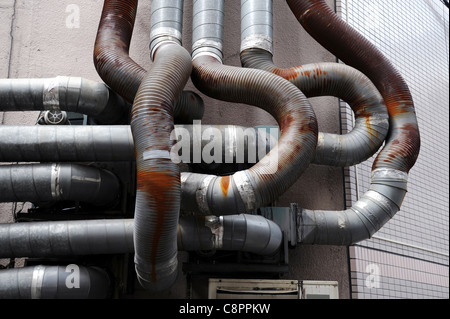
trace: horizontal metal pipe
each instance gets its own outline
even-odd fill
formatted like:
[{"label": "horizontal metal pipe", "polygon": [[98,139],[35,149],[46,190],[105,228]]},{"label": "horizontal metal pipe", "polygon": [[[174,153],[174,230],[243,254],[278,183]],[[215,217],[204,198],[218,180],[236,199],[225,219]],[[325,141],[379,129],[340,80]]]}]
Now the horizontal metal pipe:
[{"label": "horizontal metal pipe", "polygon": [[105,270],[95,267],[78,266],[73,264],[65,266],[48,266],[40,265],[32,267],[15,268],[0,271],[0,299],[105,299],[109,297],[111,293],[112,285],[111,279]]},{"label": "horizontal metal pipe", "polygon": [[90,220],[68,221],[52,221],[0,224],[0,258],[20,258],[24,257],[35,258],[113,254],[134,253],[133,232],[133,219],[112,219],[110,220]]},{"label": "horizontal metal pipe", "polygon": [[79,113],[91,116],[101,124],[114,124],[122,121],[128,118],[127,114],[131,106],[124,99],[114,92],[104,84],[78,77],[71,77],[59,76],[54,78],[36,79],[0,79],[0,111],[31,111],[58,110]]},{"label": "horizontal metal pipe", "polygon": [[23,202],[42,203],[56,201],[79,201],[101,206],[115,202],[118,198],[120,186],[118,179],[114,174],[108,171],[94,167],[85,166],[74,164],[21,164],[19,165],[0,165],[0,202]]},{"label": "horizontal metal pipe", "polygon": [[[130,126],[119,125],[111,126],[53,126],[45,125],[23,126],[11,126],[1,125],[0,130],[0,162],[100,162],[135,161],[134,143]],[[258,128],[229,125],[204,125],[200,123],[195,125],[176,125],[170,137],[176,142],[172,150],[174,162],[195,163],[207,170],[222,169],[224,165],[229,164],[229,169],[235,169],[240,164],[254,164],[270,151],[276,143],[279,133],[277,128],[270,129],[273,133],[263,128]],[[212,149],[218,154],[209,155]]]},{"label": "horizontal metal pipe", "polygon": [[282,232],[279,226],[273,222],[261,216],[255,215],[242,214],[240,215],[234,215],[217,217],[215,216],[191,216],[181,217],[178,227],[178,246],[180,250],[194,251],[197,250],[224,250],[249,252],[262,255],[270,255],[276,252],[282,243]]},{"label": "horizontal metal pipe", "polygon": [[0,128],[0,162],[93,162],[134,161],[134,144],[132,134],[129,126],[57,126],[45,125],[23,126],[4,126],[3,124]]},{"label": "horizontal metal pipe", "polygon": [[[0,258],[51,258],[77,256],[121,254],[134,253],[134,219],[108,219],[106,220],[50,221],[0,224]],[[234,215],[220,217],[212,216],[194,217],[183,216],[179,219],[177,233],[178,251],[205,250],[213,249],[218,250],[243,251],[259,254],[273,254],[279,247],[282,234],[279,226],[272,221],[257,215]]]}]

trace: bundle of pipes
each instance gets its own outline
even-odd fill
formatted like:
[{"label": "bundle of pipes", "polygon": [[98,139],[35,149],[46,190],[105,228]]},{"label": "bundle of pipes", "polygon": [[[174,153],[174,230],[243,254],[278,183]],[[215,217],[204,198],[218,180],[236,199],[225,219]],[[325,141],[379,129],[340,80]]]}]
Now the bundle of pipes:
[{"label": "bundle of pipes", "polygon": [[[374,155],[385,144],[374,163],[371,189],[351,208],[344,211],[320,211],[300,209],[298,231],[302,244],[348,245],[371,237],[399,210],[406,192],[407,177],[419,154],[420,138],[412,100],[404,80],[382,53],[333,13],[323,0],[286,0],[292,11],[306,30],[327,49],[348,64],[320,63],[285,69],[278,68],[273,64],[272,0],[241,0],[241,67],[223,65],[223,38],[224,1],[193,1],[192,55],[182,45],[183,0],[152,0],[150,56],[153,62],[148,72],[131,59],[128,52],[137,10],[137,0],[105,0],[94,52],[94,63],[106,86],[75,78],[59,78],[52,80],[0,80],[0,106],[9,112],[27,105],[33,109],[64,109],[83,112],[98,118],[102,124],[115,124],[132,103],[130,126],[36,127],[21,135],[17,134],[18,127],[0,127],[0,161],[74,162],[95,161],[135,161],[137,169],[137,189],[134,219],[71,221],[0,225],[0,257],[20,257],[134,253],[137,278],[143,287],[153,292],[170,288],[177,276],[177,251],[213,249],[238,250],[270,255],[279,250],[283,234],[277,223],[253,214],[254,210],[274,201],[293,184],[311,163],[343,167],[358,164]],[[199,92],[218,100],[247,104],[264,109],[277,120],[281,131],[278,143],[264,152],[265,156],[251,167],[226,176],[181,172],[171,153],[175,141],[171,135],[177,123],[189,123],[203,116],[203,101],[196,93],[183,91],[190,76]],[[2,201],[29,200],[37,201],[58,200],[62,195],[86,200],[86,193],[54,190],[74,186],[74,168],[84,182],[94,180],[101,185],[104,178],[112,189],[100,190],[89,200],[100,205],[117,195],[117,182],[109,172],[69,164],[47,165],[41,164],[21,167],[4,166],[0,172],[2,191]],[[349,103],[355,113],[356,125],[350,133],[343,136],[319,132],[316,118],[308,97],[333,95]],[[17,175],[27,176],[43,187],[35,190],[28,189]],[[180,216],[180,210],[192,213],[190,217]],[[26,277],[31,278],[30,272],[42,274],[39,269],[27,272]]]}]

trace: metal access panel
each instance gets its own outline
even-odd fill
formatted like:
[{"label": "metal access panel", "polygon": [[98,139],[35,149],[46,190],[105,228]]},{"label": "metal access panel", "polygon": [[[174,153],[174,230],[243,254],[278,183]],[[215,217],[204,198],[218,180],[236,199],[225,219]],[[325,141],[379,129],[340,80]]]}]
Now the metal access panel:
[{"label": "metal access panel", "polygon": [[246,279],[222,279],[210,278],[209,283],[208,298],[211,299],[299,299],[301,294],[300,293],[298,281],[294,280],[268,280]]},{"label": "metal access panel", "polygon": [[339,299],[338,288],[338,282],[334,281],[301,281],[297,280],[245,279],[227,279],[209,278],[208,298],[211,299]]},{"label": "metal access panel", "polygon": [[300,289],[300,299],[339,299],[338,288],[338,282],[334,281],[299,281]]}]

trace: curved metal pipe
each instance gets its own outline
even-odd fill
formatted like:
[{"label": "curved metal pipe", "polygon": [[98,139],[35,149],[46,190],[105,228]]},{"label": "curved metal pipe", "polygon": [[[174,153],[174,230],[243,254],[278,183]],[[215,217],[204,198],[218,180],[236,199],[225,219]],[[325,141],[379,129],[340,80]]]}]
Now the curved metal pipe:
[{"label": "curved metal pipe", "polygon": [[263,255],[270,255],[276,252],[279,248],[282,242],[282,232],[279,226],[273,222],[261,216],[255,215],[241,214],[239,215],[223,216],[219,217],[213,216],[191,216],[181,217],[178,229],[178,246],[180,250],[194,251],[197,250],[234,250],[248,252]]},{"label": "curved metal pipe", "polygon": [[0,271],[0,299],[105,299],[109,297],[111,293],[112,283],[110,278],[105,270],[95,267],[88,267],[75,265],[61,266],[49,266],[39,265],[34,267],[14,268]]},{"label": "curved metal pipe", "polygon": [[272,61],[272,55],[267,51],[259,49],[248,49],[241,53],[241,60],[244,67],[261,69],[278,75],[288,80],[299,88],[307,97],[328,96],[334,96],[342,99],[350,105],[355,115],[355,125],[350,133],[343,135],[320,132],[315,157],[312,163],[316,164],[345,167],[358,164],[370,158],[380,149],[388,133],[389,127],[389,116],[384,101],[377,89],[364,74],[353,68],[342,64],[332,63],[316,63],[285,69],[281,69],[275,66]]},{"label": "curved metal pipe", "polygon": [[312,36],[321,44],[345,63],[363,72],[375,85],[385,101],[390,117],[390,132],[385,146],[375,161],[373,169],[382,168],[388,168],[408,173],[416,161],[419,154],[420,144],[420,136],[412,97],[408,87],[401,75],[387,58],[372,44],[363,36],[337,16],[323,0],[286,0],[289,6],[296,17],[308,33]]},{"label": "curved metal pipe", "polygon": [[[94,63],[98,73],[105,83],[121,96],[132,104],[140,85],[147,73],[147,71],[135,62],[129,55],[129,50],[136,17],[137,11],[138,0],[105,0],[96,38],[94,52]],[[176,123],[183,123],[187,124],[191,123],[192,119],[201,119],[204,112],[204,106],[201,97],[194,92],[188,91],[183,91],[177,102],[175,117]],[[182,116],[188,114],[188,119]]]},{"label": "curved metal pipe", "polygon": [[384,99],[390,118],[390,130],[384,147],[376,158],[372,168],[372,179],[370,189],[349,210],[334,212],[328,212],[309,210],[303,210],[300,214],[300,226],[298,231],[301,235],[301,242],[311,244],[349,245],[362,240],[369,238],[387,222],[400,208],[407,190],[407,180],[409,171],[413,166],[419,154],[420,144],[420,136],[412,98],[407,85],[400,74],[391,63],[377,48],[350,26],[340,19],[327,5],[323,0],[287,0],[292,11],[305,29],[321,44],[343,61],[364,73],[375,85]]},{"label": "curved metal pipe", "polygon": [[241,62],[244,67],[260,69],[276,74],[288,80],[299,88],[307,97],[326,96],[334,96],[340,98],[349,103],[355,113],[356,121],[354,129],[348,134],[342,135],[319,132],[319,137],[314,164],[337,166],[351,166],[363,162],[375,154],[382,145],[387,135],[389,124],[387,110],[382,97],[376,88],[364,74],[351,67],[342,64],[332,63],[318,63],[283,69],[276,66],[273,62],[272,36],[273,32],[272,14],[273,0],[241,0]]},{"label": "curved metal pipe", "polygon": [[117,200],[119,193],[120,185],[115,175],[108,171],[94,167],[85,166],[73,164],[25,164],[21,165],[0,165],[0,202],[26,202],[39,203],[55,201],[77,201],[89,203],[100,206],[109,204]]},{"label": "curved metal pipe", "polygon": [[[212,175],[186,174],[182,179],[182,194],[193,199],[191,207],[182,207],[190,211],[200,212],[206,215],[219,215],[249,212],[274,200],[293,184],[310,163],[313,157],[317,142],[317,122],[311,106],[306,98],[295,86],[284,79],[265,71],[227,66],[223,65],[217,57],[215,47],[210,51],[207,43],[200,54],[195,56],[193,62],[194,68],[192,78],[194,85],[205,94],[219,100],[244,103],[263,108],[271,114],[278,122],[282,133],[277,144],[268,155],[248,170],[238,172],[230,176],[217,177]],[[208,11],[220,12],[224,2],[196,1],[194,16],[199,12]],[[211,27],[207,24],[193,26],[193,30],[201,34],[208,34]],[[209,7],[214,3],[216,8]],[[220,25],[215,28],[220,31]],[[224,20],[222,16],[218,21]]]},{"label": "curved metal pipe", "polygon": [[122,121],[128,117],[129,105],[125,100],[114,92],[104,84],[78,77],[71,77],[59,76],[54,78],[38,79],[0,79],[0,111],[28,111],[59,110],[84,114],[91,116],[101,124],[114,124]]}]

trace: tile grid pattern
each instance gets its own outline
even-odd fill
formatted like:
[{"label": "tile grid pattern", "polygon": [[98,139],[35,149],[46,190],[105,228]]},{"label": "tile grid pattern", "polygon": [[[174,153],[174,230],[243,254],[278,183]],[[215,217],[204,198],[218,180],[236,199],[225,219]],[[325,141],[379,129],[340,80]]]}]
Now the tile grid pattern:
[{"label": "tile grid pattern", "polygon": [[[421,132],[421,151],[418,161],[410,172],[407,195],[400,211],[372,239],[364,241],[350,248],[351,256],[352,298],[449,298],[448,267],[449,219],[448,215],[449,207],[449,83],[448,79],[449,71],[449,10],[438,0],[415,1],[407,5],[401,0],[364,0],[358,1],[340,0],[336,2],[337,13],[381,50],[403,75],[412,93]],[[346,187],[346,203],[349,208],[369,187],[373,158],[356,166],[345,169]],[[348,132],[353,126],[353,115],[348,105],[343,100],[340,104],[343,133]],[[380,271],[378,289],[364,280],[373,275],[371,266]],[[406,266],[396,264],[399,258]]]}]

